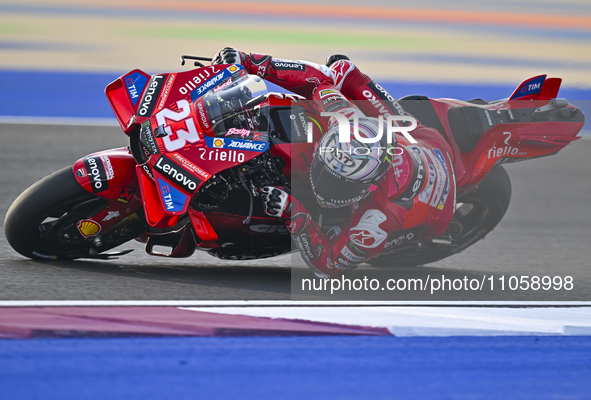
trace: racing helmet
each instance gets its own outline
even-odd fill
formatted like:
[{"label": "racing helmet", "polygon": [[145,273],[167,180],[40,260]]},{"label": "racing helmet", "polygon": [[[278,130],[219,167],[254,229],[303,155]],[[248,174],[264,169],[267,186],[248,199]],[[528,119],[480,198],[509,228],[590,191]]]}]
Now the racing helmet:
[{"label": "racing helmet", "polygon": [[[381,138],[371,143],[362,142],[352,135],[349,142],[339,142],[338,125],[333,125],[321,139],[316,147],[310,172],[311,186],[318,202],[322,206],[328,208],[337,208],[350,205],[367,197],[373,190],[377,189],[377,185],[391,166],[391,157],[393,145],[387,143],[386,130],[384,125],[381,130],[383,134]],[[380,128],[377,118],[360,118],[358,126],[359,137],[377,139]],[[351,131],[354,127],[354,123],[350,123]]]}]

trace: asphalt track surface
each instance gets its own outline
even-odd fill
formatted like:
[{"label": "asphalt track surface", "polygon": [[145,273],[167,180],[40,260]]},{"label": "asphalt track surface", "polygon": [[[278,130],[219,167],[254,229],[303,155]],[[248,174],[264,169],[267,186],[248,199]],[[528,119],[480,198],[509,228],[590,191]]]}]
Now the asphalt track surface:
[{"label": "asphalt track surface", "polygon": [[[397,300],[526,300],[582,301],[591,300],[591,269],[588,229],[591,223],[591,214],[588,207],[591,189],[589,181],[591,141],[584,139],[574,143],[556,156],[506,166],[513,183],[512,203],[503,221],[489,237],[461,254],[423,267],[390,269],[377,269],[365,266],[354,272],[350,278],[361,278],[365,275],[379,279],[433,276],[480,278],[494,274],[494,278],[527,275],[573,277],[575,289],[554,291],[485,290],[477,293],[446,291],[432,294],[407,291],[383,292],[367,297],[367,293],[350,293],[339,298]],[[133,253],[112,261],[82,260],[67,262],[42,262],[25,259],[11,249],[4,237],[3,228],[0,234],[0,300],[160,300],[311,299],[310,293],[292,293],[291,288],[298,289],[302,278],[312,277],[305,268],[291,268],[291,256],[255,261],[222,261],[200,252],[188,259],[174,260],[150,256],[144,253],[140,243],[133,242],[120,247],[137,249]],[[2,220],[11,202],[28,186],[49,173],[71,164],[84,155],[104,149],[127,145],[126,138],[117,127],[57,126],[0,124],[0,135],[3,145],[0,149],[0,213]]]}]

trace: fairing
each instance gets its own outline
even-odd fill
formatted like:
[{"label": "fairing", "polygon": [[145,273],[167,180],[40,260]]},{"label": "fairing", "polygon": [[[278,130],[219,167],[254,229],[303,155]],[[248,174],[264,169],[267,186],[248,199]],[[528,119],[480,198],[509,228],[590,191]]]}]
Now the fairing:
[{"label": "fairing", "polygon": [[[117,149],[86,157],[75,164],[74,173],[83,168],[87,175],[75,178],[85,189],[107,199],[111,210],[122,216],[143,207],[148,225],[154,228],[173,229],[179,222],[180,217],[188,213],[199,246],[205,249],[220,249],[217,255],[233,258],[232,246],[222,250],[238,234],[245,238],[252,236],[289,236],[274,219],[256,215],[245,225],[244,211],[204,212],[193,210],[190,205],[192,197],[213,176],[225,170],[247,162],[269,150],[272,157],[282,157],[285,161],[284,174],[294,182],[309,182],[309,176],[298,176],[296,171],[306,171],[312,160],[313,150],[304,133],[298,131],[284,132],[274,126],[281,127],[282,110],[293,110],[295,99],[278,94],[269,94],[260,78],[248,76],[241,65],[216,65],[185,72],[149,76],[136,69],[108,85],[106,94],[124,131],[133,138],[134,129],[138,131],[144,154],[143,161],[138,163],[126,149]],[[439,129],[453,149],[458,194],[466,193],[475,187],[495,164],[512,162],[554,154],[575,139],[584,122],[584,118],[572,105],[565,106],[569,118],[554,118],[552,112],[531,116],[536,109],[547,106],[550,100],[557,97],[561,80],[540,75],[528,79],[521,83],[508,99],[492,103],[459,101],[451,99],[427,99]],[[469,109],[481,125],[477,139],[466,149],[458,145],[457,126],[450,122],[450,113],[459,108]],[[303,120],[312,121],[314,137],[318,140],[326,130],[324,121],[302,106]],[[280,254],[280,250],[271,243],[256,250],[256,256]],[[99,173],[100,188],[88,178],[95,163],[104,167]],[[121,193],[133,193],[128,203],[121,203]],[[260,118],[264,109],[267,120]],[[182,241],[190,240],[185,234]],[[115,172],[111,174],[107,163]]]}]

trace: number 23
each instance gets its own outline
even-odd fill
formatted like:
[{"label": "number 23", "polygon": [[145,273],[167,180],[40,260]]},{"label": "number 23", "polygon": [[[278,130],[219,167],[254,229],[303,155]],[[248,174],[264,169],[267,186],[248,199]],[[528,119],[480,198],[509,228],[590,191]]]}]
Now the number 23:
[{"label": "number 23", "polygon": [[[167,151],[172,152],[183,148],[186,144],[186,142],[194,143],[200,140],[200,136],[195,124],[193,117],[189,118],[190,112],[190,105],[188,101],[183,99],[176,102],[179,111],[174,111],[170,109],[164,109],[156,114],[156,119],[158,126],[165,125],[164,129],[168,135],[163,138],[164,145]],[[174,139],[170,139],[173,134],[171,127],[167,123],[166,119],[179,122],[184,120],[187,130],[182,129],[178,129],[174,132],[178,137]]]}]

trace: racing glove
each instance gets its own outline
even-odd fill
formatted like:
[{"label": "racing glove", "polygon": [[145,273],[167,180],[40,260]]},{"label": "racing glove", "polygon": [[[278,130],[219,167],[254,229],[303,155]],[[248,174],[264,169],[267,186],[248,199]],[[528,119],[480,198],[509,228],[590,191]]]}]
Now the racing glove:
[{"label": "racing glove", "polygon": [[329,240],[325,236],[302,204],[290,195],[288,189],[281,187],[266,186],[260,189],[262,199],[263,199],[265,211],[267,215],[289,219],[286,223],[288,229],[292,236],[294,243],[299,250],[305,263],[307,264],[317,277],[322,278],[336,277],[341,271],[333,267],[332,252]]},{"label": "racing glove", "polygon": [[280,218],[289,218],[293,206],[293,202],[287,188],[280,187],[266,186],[260,189],[260,191],[264,206],[264,212],[270,216]]},{"label": "racing glove", "polygon": [[223,64],[243,64],[246,59],[247,55],[233,48],[229,47],[226,47],[220,51],[213,57],[212,61],[212,65]]}]

